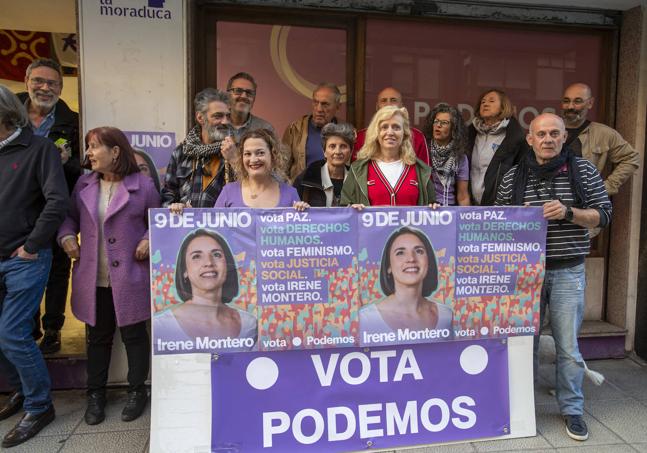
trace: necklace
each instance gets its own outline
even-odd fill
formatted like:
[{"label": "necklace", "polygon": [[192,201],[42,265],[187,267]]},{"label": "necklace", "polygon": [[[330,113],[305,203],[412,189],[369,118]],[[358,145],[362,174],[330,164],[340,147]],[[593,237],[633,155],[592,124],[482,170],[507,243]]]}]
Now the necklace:
[{"label": "necklace", "polygon": [[253,199],[257,199],[259,195],[260,195],[268,188],[266,187],[259,192],[257,193],[251,193],[251,187],[250,190],[250,198]]},{"label": "necklace", "polygon": [[265,185],[261,190],[255,193],[254,193],[252,189],[251,184],[248,183],[247,185],[249,189],[250,193],[250,198],[255,200],[256,199],[262,194],[266,191],[269,186],[270,185]]}]

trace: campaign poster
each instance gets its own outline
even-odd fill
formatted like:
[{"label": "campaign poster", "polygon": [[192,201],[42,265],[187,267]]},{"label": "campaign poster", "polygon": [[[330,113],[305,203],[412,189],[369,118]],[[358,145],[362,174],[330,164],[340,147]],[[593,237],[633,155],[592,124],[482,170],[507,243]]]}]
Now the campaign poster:
[{"label": "campaign poster", "polygon": [[510,410],[507,339],[487,340],[437,343],[369,348],[349,348],[222,355],[211,361],[212,429],[211,451],[261,452],[265,451],[326,453],[391,448],[501,436],[510,433]]},{"label": "campaign poster", "polygon": [[547,223],[543,216],[541,207],[507,208],[499,207],[458,210],[456,247],[457,251],[455,281],[454,318],[458,337],[504,337],[516,335],[534,335],[539,333],[539,306],[545,266],[545,240],[547,232]]},{"label": "campaign poster", "polygon": [[362,233],[358,239],[361,307],[359,313],[360,346],[423,343],[452,340],[454,336],[453,310],[456,231],[456,214],[454,210],[444,209],[433,210],[425,208],[366,208],[357,216]]},{"label": "campaign poster", "polygon": [[247,209],[185,209],[181,215],[171,214],[168,209],[155,209],[150,212],[152,318],[154,354],[170,354],[204,352],[208,353],[249,351],[257,349],[258,327],[256,285],[256,227],[255,218]]},{"label": "campaign poster", "polygon": [[175,132],[132,131],[123,131],[130,143],[136,150],[143,151],[152,162],[155,175],[163,182],[166,171],[172,152],[176,146]]},{"label": "campaign poster", "polygon": [[280,210],[256,210],[257,254],[257,282],[259,317],[259,350],[285,350],[357,346],[358,310],[357,260],[356,253],[358,236],[356,214],[352,208],[325,209],[312,208],[302,213],[292,209]]}]

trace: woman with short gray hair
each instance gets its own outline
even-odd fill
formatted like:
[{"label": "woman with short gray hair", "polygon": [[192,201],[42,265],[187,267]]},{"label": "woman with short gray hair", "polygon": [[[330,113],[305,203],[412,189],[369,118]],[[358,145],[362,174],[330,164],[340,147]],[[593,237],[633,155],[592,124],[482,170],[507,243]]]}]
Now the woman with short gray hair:
[{"label": "woman with short gray hair", "polygon": [[356,137],[356,133],[352,125],[345,123],[329,123],[322,127],[321,136],[325,159],[311,163],[296,179],[293,184],[297,191],[301,200],[315,207],[324,207],[339,206],[343,184],[346,178],[348,170],[347,163],[350,157]]}]

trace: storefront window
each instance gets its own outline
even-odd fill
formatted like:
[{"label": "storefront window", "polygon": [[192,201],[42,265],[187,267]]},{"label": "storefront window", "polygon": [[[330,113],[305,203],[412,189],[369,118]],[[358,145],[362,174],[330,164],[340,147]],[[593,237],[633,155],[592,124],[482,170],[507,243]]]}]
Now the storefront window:
[{"label": "storefront window", "polygon": [[[603,38],[594,32],[562,32],[515,29],[482,25],[469,25],[432,22],[391,21],[370,19],[367,23],[365,110],[365,122],[369,121],[374,111],[376,96],[383,87],[392,86],[401,91],[414,125],[420,127],[431,107],[441,101],[460,105],[466,120],[471,120],[473,105],[483,91],[492,88],[502,89],[511,97],[521,123],[525,128],[538,112],[558,110],[563,88],[573,82],[584,82],[591,86],[594,93],[599,93]],[[597,105],[589,118],[596,119]]]},{"label": "storefront window", "polygon": [[346,30],[337,29],[273,25],[218,21],[217,26],[217,87],[224,89],[229,78],[236,73],[243,71],[251,74],[256,80],[258,87],[253,113],[269,121],[280,136],[289,123],[312,111],[311,98],[313,88],[320,82],[331,82],[337,84],[342,91],[342,108],[337,117],[345,120],[346,42]]}]

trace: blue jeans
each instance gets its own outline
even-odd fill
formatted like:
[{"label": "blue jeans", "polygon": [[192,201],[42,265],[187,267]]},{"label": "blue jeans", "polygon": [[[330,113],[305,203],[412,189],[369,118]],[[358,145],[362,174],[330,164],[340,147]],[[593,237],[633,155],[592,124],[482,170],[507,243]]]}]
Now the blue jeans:
[{"label": "blue jeans", "polygon": [[0,370],[7,378],[12,388],[23,394],[25,398],[23,406],[25,411],[32,414],[43,413],[51,404],[49,375],[41,353],[32,336],[34,324],[34,316],[39,307],[48,278],[52,257],[51,249],[43,249],[38,252],[38,258],[34,260],[27,260],[17,256],[0,262],[0,277],[4,283],[6,293],[0,308]]},{"label": "blue jeans", "polygon": [[[547,270],[541,295],[540,325],[543,325],[546,305],[550,310],[550,323],[556,350],[556,394],[559,407],[562,415],[583,415],[584,399],[582,391],[582,385],[585,367],[584,361],[579,351],[577,337],[582,322],[585,302],[585,265],[581,264],[568,268],[551,270]],[[538,354],[539,336],[535,336],[534,352],[535,374],[538,368]]]}]

